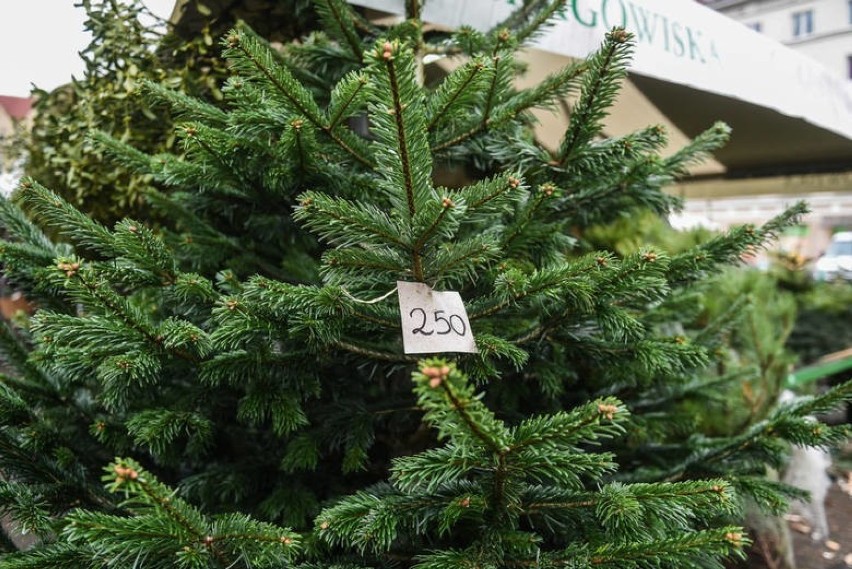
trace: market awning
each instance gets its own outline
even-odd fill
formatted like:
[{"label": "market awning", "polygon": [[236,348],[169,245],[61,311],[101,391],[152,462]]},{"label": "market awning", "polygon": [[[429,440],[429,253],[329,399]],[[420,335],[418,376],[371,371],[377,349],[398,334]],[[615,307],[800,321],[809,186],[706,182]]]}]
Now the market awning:
[{"label": "market awning", "polygon": [[[719,119],[734,127],[732,142],[715,156],[733,176],[841,170],[852,168],[852,87],[814,61],[696,2],[655,0],[568,0],[563,17],[534,43],[534,48],[565,57],[585,57],[599,46],[608,28],[622,25],[637,36],[636,53],[630,70],[632,83],[670,123],[691,138]],[[455,27],[465,24],[483,30],[492,28],[518,6],[516,0],[431,0],[425,4],[424,19],[442,26]],[[351,0],[354,4],[395,14],[403,14],[404,0]],[[650,115],[644,124],[659,122]]]}]

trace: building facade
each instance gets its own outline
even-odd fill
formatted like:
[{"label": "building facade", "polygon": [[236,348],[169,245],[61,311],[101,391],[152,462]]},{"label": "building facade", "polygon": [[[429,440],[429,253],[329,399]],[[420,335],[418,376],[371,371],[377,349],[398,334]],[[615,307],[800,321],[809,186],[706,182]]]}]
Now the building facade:
[{"label": "building facade", "polygon": [[826,67],[852,82],[852,0],[704,0],[703,3],[757,31],[790,47],[820,62]]}]

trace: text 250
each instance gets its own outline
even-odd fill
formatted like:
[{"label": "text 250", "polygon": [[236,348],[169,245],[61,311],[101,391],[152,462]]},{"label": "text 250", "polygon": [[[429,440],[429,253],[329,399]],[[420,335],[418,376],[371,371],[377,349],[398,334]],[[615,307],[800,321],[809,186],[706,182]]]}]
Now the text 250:
[{"label": "text 250", "polygon": [[467,332],[467,326],[464,320],[460,315],[456,314],[445,315],[447,311],[441,310],[432,311],[432,315],[431,320],[428,316],[426,311],[421,308],[415,308],[410,311],[409,316],[419,322],[420,324],[412,330],[412,334],[421,334],[425,336],[431,336],[432,334],[443,335],[454,333],[460,336],[464,336]]}]

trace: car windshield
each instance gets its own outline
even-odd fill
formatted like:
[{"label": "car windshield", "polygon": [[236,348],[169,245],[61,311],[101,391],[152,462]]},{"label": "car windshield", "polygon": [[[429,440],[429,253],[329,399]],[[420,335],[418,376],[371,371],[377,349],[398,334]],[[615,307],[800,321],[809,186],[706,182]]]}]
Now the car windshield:
[{"label": "car windshield", "polygon": [[830,244],[825,256],[848,256],[852,255],[852,241],[837,241]]}]

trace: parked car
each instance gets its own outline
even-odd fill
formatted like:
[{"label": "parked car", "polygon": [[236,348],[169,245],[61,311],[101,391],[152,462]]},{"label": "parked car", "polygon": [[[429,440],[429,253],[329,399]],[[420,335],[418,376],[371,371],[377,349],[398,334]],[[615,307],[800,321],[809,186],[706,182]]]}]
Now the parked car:
[{"label": "parked car", "polygon": [[840,232],[833,235],[831,242],[825,253],[816,261],[813,272],[813,275],[816,280],[833,280],[839,278],[852,281],[852,231],[848,232]]}]

